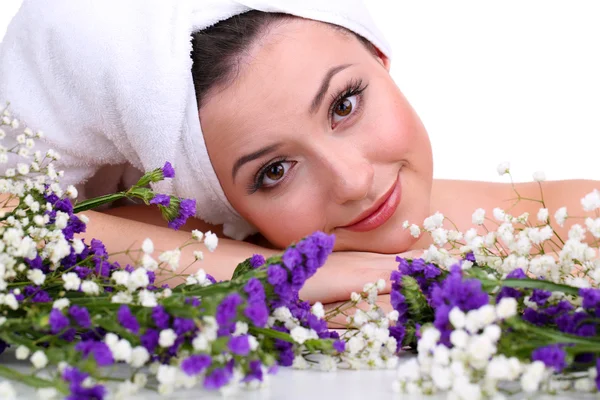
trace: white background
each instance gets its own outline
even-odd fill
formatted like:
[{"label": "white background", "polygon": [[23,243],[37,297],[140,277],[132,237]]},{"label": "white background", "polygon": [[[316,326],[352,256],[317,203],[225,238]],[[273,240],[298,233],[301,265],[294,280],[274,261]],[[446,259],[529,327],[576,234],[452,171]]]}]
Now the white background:
[{"label": "white background", "polygon": [[[600,169],[594,159],[600,148],[600,0],[499,0],[366,0],[374,17],[393,48],[392,75],[421,117],[430,134],[434,151],[435,178],[501,181],[507,181],[507,177],[499,177],[495,171],[498,163],[510,160],[514,178],[518,181],[530,180],[534,171],[543,170],[549,179],[583,178],[600,180]],[[0,38],[12,15],[16,12],[21,0],[0,0]]]}]

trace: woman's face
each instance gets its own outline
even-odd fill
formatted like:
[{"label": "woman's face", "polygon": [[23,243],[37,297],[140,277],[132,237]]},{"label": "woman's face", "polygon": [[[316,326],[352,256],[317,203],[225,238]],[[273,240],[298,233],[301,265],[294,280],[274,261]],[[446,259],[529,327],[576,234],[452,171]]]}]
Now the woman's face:
[{"label": "woman's face", "polygon": [[355,37],[332,28],[326,24],[308,20],[294,19],[271,28],[243,57],[235,81],[214,90],[200,110],[200,118],[210,158],[225,194],[235,209],[277,247],[284,247],[317,230],[336,235],[336,250],[356,250],[389,253],[403,252],[416,241],[402,227],[403,220],[422,221],[429,213],[432,178],[432,153],[428,136],[422,123],[389,75],[389,63],[385,57],[376,57]]}]

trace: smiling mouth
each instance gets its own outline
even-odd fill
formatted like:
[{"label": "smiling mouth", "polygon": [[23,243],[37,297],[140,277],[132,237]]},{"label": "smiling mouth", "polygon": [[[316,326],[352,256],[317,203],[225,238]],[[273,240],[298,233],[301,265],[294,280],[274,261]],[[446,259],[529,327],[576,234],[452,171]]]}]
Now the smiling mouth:
[{"label": "smiling mouth", "polygon": [[352,222],[346,226],[340,227],[348,230],[358,232],[366,232],[377,228],[387,222],[395,212],[401,200],[402,187],[399,174],[398,175],[397,180],[391,188],[371,207],[361,214]]}]

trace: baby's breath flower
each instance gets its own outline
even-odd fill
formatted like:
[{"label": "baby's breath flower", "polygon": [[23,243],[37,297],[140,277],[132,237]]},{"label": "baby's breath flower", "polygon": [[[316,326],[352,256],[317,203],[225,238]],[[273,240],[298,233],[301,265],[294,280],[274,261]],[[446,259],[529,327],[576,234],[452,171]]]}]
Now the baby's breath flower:
[{"label": "baby's breath flower", "polygon": [[173,345],[177,337],[176,333],[171,329],[169,328],[161,331],[159,335],[159,345],[164,348],[167,348]]},{"label": "baby's breath flower", "polygon": [[581,199],[581,203],[584,210],[590,212],[588,211],[593,211],[599,208],[600,208],[600,192],[596,189],[595,188],[592,192],[588,193],[585,197]]},{"label": "baby's breath flower", "polygon": [[426,231],[430,232],[438,228],[442,227],[444,216],[441,212],[437,212],[433,215],[428,217],[424,220],[424,222],[423,226]]},{"label": "baby's breath flower", "polygon": [[151,239],[150,238],[146,238],[143,242],[142,245],[142,249],[143,253],[148,254],[152,254],[154,251],[154,245]]},{"label": "baby's breath flower", "polygon": [[44,352],[41,350],[36,350],[30,358],[30,360],[33,365],[36,369],[40,369],[45,367],[48,363],[48,359]]},{"label": "baby's breath flower", "polygon": [[171,268],[173,272],[174,271],[179,267],[179,263],[181,254],[181,250],[179,249],[174,249],[176,250],[171,250],[163,252],[159,257],[159,261],[167,263]]},{"label": "baby's breath flower", "polygon": [[193,253],[195,261],[200,261],[204,259],[204,255],[202,251],[194,251]]},{"label": "baby's breath flower", "polygon": [[30,354],[30,349],[27,347],[23,345],[21,345],[17,347],[15,354],[17,359],[20,360],[24,360],[28,358]]},{"label": "baby's breath flower", "polygon": [[202,241],[204,235],[203,234],[200,230],[193,229],[191,233],[192,234],[192,238],[197,241]]},{"label": "baby's breath flower", "polygon": [[204,244],[210,252],[214,252],[217,247],[218,243],[218,236],[210,231],[207,231],[205,235],[204,240]]},{"label": "baby's breath flower", "polygon": [[534,181],[538,182],[542,182],[546,180],[546,176],[544,172],[542,171],[537,171],[533,173],[533,177]]},{"label": "baby's breath flower", "polygon": [[485,210],[482,208],[478,208],[472,215],[472,223],[476,225],[482,225],[484,224],[485,216]]},{"label": "baby's breath flower", "polygon": [[498,163],[497,170],[498,174],[501,176],[505,174],[510,173],[510,163],[508,162],[503,162],[499,164]]},{"label": "baby's breath flower", "polygon": [[567,209],[566,207],[560,207],[556,212],[554,216],[555,219],[559,226],[563,227],[566,220],[568,216]]},{"label": "baby's breath flower", "polygon": [[540,208],[537,214],[537,217],[538,221],[545,223],[549,222],[548,221],[549,213],[547,208]]}]

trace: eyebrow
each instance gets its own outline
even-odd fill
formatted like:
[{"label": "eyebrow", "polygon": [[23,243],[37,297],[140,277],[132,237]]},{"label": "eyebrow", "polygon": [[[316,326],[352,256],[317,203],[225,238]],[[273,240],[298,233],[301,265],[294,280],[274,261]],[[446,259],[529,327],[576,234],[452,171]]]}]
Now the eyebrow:
[{"label": "eyebrow", "polygon": [[235,163],[232,170],[232,178],[235,182],[235,178],[237,173],[242,166],[247,163],[257,159],[276,150],[282,146],[278,143],[265,147],[254,152],[243,156],[238,159]]},{"label": "eyebrow", "polygon": [[330,68],[327,73],[324,77],[322,81],[321,85],[313,100],[309,111],[312,115],[319,109],[325,95],[326,94],[330,84],[330,82],[334,75],[343,70],[351,66],[353,64],[343,64]]}]

